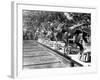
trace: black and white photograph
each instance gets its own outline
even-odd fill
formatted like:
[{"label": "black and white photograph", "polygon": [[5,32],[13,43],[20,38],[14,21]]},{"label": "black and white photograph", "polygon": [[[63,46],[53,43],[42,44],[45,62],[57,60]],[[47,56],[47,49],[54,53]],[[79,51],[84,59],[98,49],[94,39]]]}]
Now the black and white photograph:
[{"label": "black and white photograph", "polygon": [[91,26],[91,13],[79,12],[60,11],[54,11],[36,10],[31,10],[23,9],[22,12],[22,38],[23,50],[22,57],[23,61],[22,65],[24,69],[38,69],[57,68],[66,68],[66,70],[69,66],[69,68],[78,67],[90,67],[91,65]]},{"label": "black and white photograph", "polygon": [[13,42],[12,49],[12,71],[11,73],[13,77],[32,77],[36,76],[40,77],[45,76],[50,76],[67,74],[78,73],[86,73],[96,72],[97,68],[97,58],[96,45],[96,38],[95,33],[97,28],[96,27],[96,8],[82,7],[67,6],[51,5],[45,5],[22,3],[16,3],[18,2],[14,3],[12,8],[14,12],[11,14],[15,17],[12,18],[12,44]]}]

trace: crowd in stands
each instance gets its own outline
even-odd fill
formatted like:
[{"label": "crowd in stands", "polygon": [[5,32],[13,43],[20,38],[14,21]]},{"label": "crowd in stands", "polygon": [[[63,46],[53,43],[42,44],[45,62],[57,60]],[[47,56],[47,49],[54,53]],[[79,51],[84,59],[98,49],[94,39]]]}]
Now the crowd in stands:
[{"label": "crowd in stands", "polygon": [[[28,24],[27,26],[29,25],[30,26],[32,23],[32,27],[23,27],[23,40],[34,40],[43,39],[53,41],[63,41],[61,42],[65,43],[65,47],[67,47],[71,46],[71,48],[79,48],[80,54],[82,54],[86,48],[86,47],[90,47],[91,45],[91,19],[89,14],[84,14],[84,17],[82,13],[76,13],[78,14],[72,13],[71,13],[64,15],[66,14],[59,13],[59,15],[56,13],[58,16],[57,16],[53,19],[51,18],[54,18],[49,16],[52,15],[52,14],[46,14],[48,17],[49,15],[48,21],[45,16],[43,18],[42,16],[43,20],[44,21],[40,21],[40,17],[39,20],[38,22],[37,20],[36,14],[35,17],[35,24],[33,20],[33,23],[32,20],[34,16],[35,15],[31,15],[31,17],[32,19],[28,21],[29,24],[29,21],[30,23],[31,21],[30,25]],[[72,16],[68,19],[68,15]],[[25,24],[25,22],[23,22],[24,26],[26,26]],[[36,20],[38,23],[39,24],[36,24]],[[41,14],[43,15],[43,11]],[[26,16],[25,14],[24,17]],[[27,17],[29,16],[28,14]],[[53,15],[53,17],[54,15],[53,13]],[[27,22],[27,19],[26,21]],[[24,29],[25,28],[27,29]]]}]

